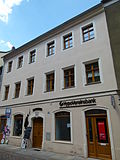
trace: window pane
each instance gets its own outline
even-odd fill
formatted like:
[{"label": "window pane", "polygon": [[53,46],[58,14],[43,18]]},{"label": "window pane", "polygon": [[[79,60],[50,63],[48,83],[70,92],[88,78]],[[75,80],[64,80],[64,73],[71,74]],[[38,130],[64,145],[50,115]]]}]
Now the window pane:
[{"label": "window pane", "polygon": [[70,113],[64,112],[60,112],[60,114],[58,117],[56,114],[55,119],[55,134],[56,140],[71,141],[71,136],[70,129],[71,131],[70,118]]},{"label": "window pane", "polygon": [[88,118],[88,122],[89,130],[89,139],[92,143],[93,141],[93,137],[92,124],[92,119],[90,118]]},{"label": "window pane", "polygon": [[14,125],[13,136],[21,136],[22,132],[23,116],[21,115],[18,115],[14,116]]}]

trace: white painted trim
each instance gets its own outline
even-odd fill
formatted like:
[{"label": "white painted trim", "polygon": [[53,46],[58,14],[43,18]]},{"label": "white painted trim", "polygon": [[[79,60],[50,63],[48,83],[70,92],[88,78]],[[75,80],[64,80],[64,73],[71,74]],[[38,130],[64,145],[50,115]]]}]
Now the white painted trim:
[{"label": "white painted trim", "polygon": [[112,129],[111,121],[110,118],[110,114],[109,110],[105,110],[107,111],[107,116],[108,124],[109,132],[110,140],[111,148],[112,160],[113,160],[117,159],[115,157],[115,152],[113,140]]},{"label": "white painted trim", "polygon": [[[62,109],[60,109],[55,111],[52,113],[52,133],[51,138],[52,142],[59,143],[69,144],[73,144],[73,124],[72,111],[65,109],[60,110]],[[60,112],[62,111],[65,111],[70,113],[70,117],[71,131],[71,141],[63,141],[55,140],[55,113]]]},{"label": "white painted trim", "polygon": [[86,121],[85,112],[92,109],[99,109],[106,110],[107,114],[108,123],[109,133],[110,138],[111,150],[112,160],[115,160],[115,152],[113,140],[112,129],[110,117],[110,113],[107,107],[96,106],[96,108],[92,107],[88,107],[83,109],[82,112],[83,123],[84,125],[83,132],[84,138],[83,136],[84,142],[84,149],[83,147],[84,151],[84,158],[87,158],[88,156],[88,150],[87,139],[86,134],[87,136],[86,125]]},{"label": "white painted trim", "polygon": [[[96,35],[96,30],[95,21],[91,20],[93,21],[90,21],[86,23],[81,26],[80,27],[80,42],[81,46],[83,44],[87,45],[85,44],[88,43],[94,40],[96,40],[97,34]],[[82,28],[89,25],[89,24],[93,24],[94,34],[94,38],[85,42],[83,42],[83,39]]]},{"label": "white painted trim", "polygon": [[[42,146],[42,150],[44,148],[45,136],[45,116],[42,112],[38,111],[36,111],[40,114],[36,115],[38,116],[36,117],[35,112],[34,112],[30,115],[28,119],[29,123],[29,126],[33,128],[32,125],[33,127],[33,120],[32,119],[34,118],[40,118],[38,117],[42,118],[43,118],[43,137]],[[32,138],[31,143],[33,140]]]},{"label": "white painted trim", "polygon": [[[56,53],[56,39],[54,38],[50,40],[45,43],[45,58],[49,58],[55,55]],[[48,48],[47,48],[49,43],[53,42],[54,41],[55,50],[55,54],[53,54],[49,56],[48,55]]]},{"label": "white painted trim", "polygon": [[[74,38],[74,30],[72,30],[70,31],[64,32],[61,36],[61,52],[66,52],[74,48],[75,47]],[[72,33],[72,40],[73,44],[72,42],[72,47],[65,49],[64,48],[64,42],[63,37],[71,33]]]}]

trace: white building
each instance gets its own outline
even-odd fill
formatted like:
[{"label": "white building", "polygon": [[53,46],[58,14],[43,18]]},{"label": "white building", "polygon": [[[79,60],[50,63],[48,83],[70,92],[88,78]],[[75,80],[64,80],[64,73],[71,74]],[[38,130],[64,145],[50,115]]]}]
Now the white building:
[{"label": "white building", "polygon": [[[31,147],[39,148],[57,152],[72,154],[78,154],[85,157],[90,157],[108,159],[119,160],[120,154],[120,119],[119,92],[113,59],[108,30],[104,5],[101,3],[92,8],[42,35],[22,46],[12,51],[8,54],[4,56],[4,71],[1,92],[1,102],[0,106],[1,124],[1,132],[6,122],[9,126],[11,131],[8,143],[20,146],[24,133],[24,127],[26,118],[28,114],[29,125],[32,129],[30,140]],[[119,1],[113,1],[116,3],[107,3],[109,6],[119,4]],[[5,114],[9,111],[11,116],[6,118]]]}]

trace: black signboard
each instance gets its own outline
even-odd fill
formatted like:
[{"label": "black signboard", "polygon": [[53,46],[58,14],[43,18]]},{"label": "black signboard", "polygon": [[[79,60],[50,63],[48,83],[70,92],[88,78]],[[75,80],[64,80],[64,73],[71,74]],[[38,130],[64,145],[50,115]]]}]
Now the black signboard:
[{"label": "black signboard", "polygon": [[29,139],[30,138],[30,134],[32,129],[32,127],[27,127],[25,131],[24,132],[24,137],[22,138],[26,139]]}]

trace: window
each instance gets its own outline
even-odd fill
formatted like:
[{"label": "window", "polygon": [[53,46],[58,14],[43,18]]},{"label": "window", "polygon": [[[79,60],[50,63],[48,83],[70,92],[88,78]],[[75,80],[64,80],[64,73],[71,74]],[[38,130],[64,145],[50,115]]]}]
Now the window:
[{"label": "window", "polygon": [[55,54],[55,42],[53,41],[47,44],[47,56],[51,56],[51,55]]},{"label": "window", "polygon": [[22,131],[23,119],[23,115],[19,114],[17,115],[15,115],[14,118],[14,123],[13,136],[21,136],[22,135]]},{"label": "window", "polygon": [[14,62],[10,61],[8,64],[8,72],[11,72],[12,68],[12,63]]},{"label": "window", "polygon": [[82,28],[83,42],[85,42],[94,38],[94,31],[93,24],[92,23]]},{"label": "window", "polygon": [[87,64],[85,65],[86,71],[86,78],[87,84],[95,83],[96,82],[100,82],[100,78],[99,69],[98,62],[93,62],[95,63]]},{"label": "window", "polygon": [[64,49],[67,49],[72,47],[73,46],[72,33],[70,33],[68,34],[63,37],[64,43]]},{"label": "window", "polygon": [[9,86],[5,86],[5,93],[4,100],[7,100],[8,98],[9,90]]},{"label": "window", "polygon": [[21,68],[23,64],[23,56],[22,56],[18,58],[18,68]]},{"label": "window", "polygon": [[51,74],[46,74],[46,90],[47,92],[52,91],[54,91],[54,73],[49,73]]},{"label": "window", "polygon": [[32,95],[33,93],[34,82],[34,78],[30,79],[28,81],[27,91],[27,95]]},{"label": "window", "polygon": [[35,55],[36,51],[37,50],[34,50],[30,52],[30,63],[34,63],[35,62],[35,58],[36,54]]},{"label": "window", "polygon": [[55,113],[55,140],[67,141],[71,141],[71,130],[70,117],[70,113],[68,112],[63,111],[61,112]]},{"label": "window", "polygon": [[15,98],[18,98],[20,93],[21,82],[17,83],[15,85]]},{"label": "window", "polygon": [[64,72],[64,88],[74,87],[74,68],[69,68],[71,69],[65,69]]}]

